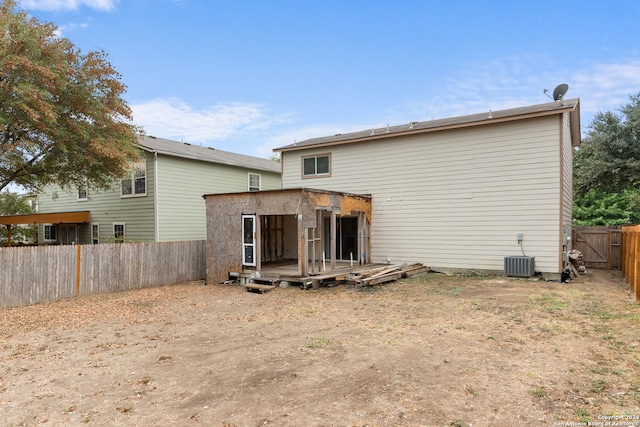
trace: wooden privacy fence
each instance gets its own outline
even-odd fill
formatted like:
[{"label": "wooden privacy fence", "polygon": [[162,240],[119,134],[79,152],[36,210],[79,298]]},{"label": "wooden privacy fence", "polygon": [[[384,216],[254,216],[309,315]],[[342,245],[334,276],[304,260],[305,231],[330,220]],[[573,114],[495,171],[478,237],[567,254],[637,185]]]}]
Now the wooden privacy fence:
[{"label": "wooden privacy fence", "polygon": [[631,293],[635,296],[635,301],[640,303],[640,226],[626,226],[622,228],[622,237],[621,242],[622,246],[621,269],[626,280],[629,284]]},{"label": "wooden privacy fence", "polygon": [[79,296],[113,292],[166,285],[205,279],[206,275],[206,241],[197,241],[60,246],[20,247],[0,248],[0,307],[21,306]]}]

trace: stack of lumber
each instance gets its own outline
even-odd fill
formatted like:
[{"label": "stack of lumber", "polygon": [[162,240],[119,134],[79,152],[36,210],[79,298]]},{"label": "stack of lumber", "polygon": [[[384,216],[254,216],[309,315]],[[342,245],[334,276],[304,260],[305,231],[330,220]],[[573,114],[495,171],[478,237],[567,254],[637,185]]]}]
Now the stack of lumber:
[{"label": "stack of lumber", "polygon": [[582,252],[574,249],[568,253],[568,259],[570,263],[573,268],[573,273],[574,271],[577,278],[578,273],[586,273],[586,269]]},{"label": "stack of lumber", "polygon": [[347,281],[352,283],[356,286],[370,286],[382,284],[400,279],[414,276],[420,274],[428,273],[430,270],[429,268],[420,263],[415,263],[411,264],[401,264],[372,268],[372,269],[350,274],[346,278]]}]

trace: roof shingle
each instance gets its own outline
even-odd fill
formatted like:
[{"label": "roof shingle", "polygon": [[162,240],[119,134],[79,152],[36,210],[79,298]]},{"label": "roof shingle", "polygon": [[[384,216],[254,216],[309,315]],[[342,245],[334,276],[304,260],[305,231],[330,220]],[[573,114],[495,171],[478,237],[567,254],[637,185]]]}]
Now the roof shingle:
[{"label": "roof shingle", "polygon": [[279,173],[281,172],[280,164],[271,160],[229,152],[208,147],[202,146],[149,136],[141,136],[139,139],[139,145],[144,149],[166,155],[191,159],[234,166]]},{"label": "roof shingle", "polygon": [[577,133],[572,135],[574,139],[574,145],[579,145],[580,135],[579,108],[579,98],[562,101],[497,111],[488,111],[476,114],[434,120],[415,122],[400,125],[369,129],[368,130],[309,139],[274,149],[274,151],[290,151],[318,146],[343,144],[361,141],[385,138],[393,136],[406,135],[463,127],[473,126],[547,115],[556,114],[567,111],[578,113],[572,115],[572,130]]}]

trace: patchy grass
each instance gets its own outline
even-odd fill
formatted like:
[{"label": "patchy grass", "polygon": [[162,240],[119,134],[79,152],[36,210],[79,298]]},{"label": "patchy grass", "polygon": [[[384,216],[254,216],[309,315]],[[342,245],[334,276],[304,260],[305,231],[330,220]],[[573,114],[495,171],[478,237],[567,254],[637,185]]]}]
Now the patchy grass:
[{"label": "patchy grass", "polygon": [[590,422],[589,413],[585,408],[580,407],[576,407],[574,410],[576,417],[579,422],[588,423]]},{"label": "patchy grass", "polygon": [[640,406],[639,306],[629,302],[628,286],[619,286],[615,275],[606,273],[605,279],[579,279],[566,284],[527,280],[513,280],[499,276],[448,276],[438,273],[359,290],[340,285],[307,291],[281,287],[263,295],[244,292],[241,287],[186,285],[132,291],[106,297],[86,297],[0,312],[0,389],[3,400],[12,403],[3,407],[3,425],[211,425],[215,426],[276,425],[286,427],[305,425],[428,425],[469,427],[484,419],[497,426],[586,422],[602,414],[637,414]]},{"label": "patchy grass", "polygon": [[306,348],[311,349],[317,349],[325,346],[329,344],[330,341],[328,339],[320,337],[321,338],[312,338],[307,342],[306,347]]},{"label": "patchy grass", "polygon": [[569,306],[569,302],[564,300],[556,294],[552,293],[545,293],[545,294],[533,296],[530,296],[529,299],[530,304],[536,307],[547,311],[553,313],[564,309]]},{"label": "patchy grass", "polygon": [[530,391],[531,395],[537,398],[542,398],[546,397],[547,393],[545,389],[541,387],[536,387],[536,388]]}]

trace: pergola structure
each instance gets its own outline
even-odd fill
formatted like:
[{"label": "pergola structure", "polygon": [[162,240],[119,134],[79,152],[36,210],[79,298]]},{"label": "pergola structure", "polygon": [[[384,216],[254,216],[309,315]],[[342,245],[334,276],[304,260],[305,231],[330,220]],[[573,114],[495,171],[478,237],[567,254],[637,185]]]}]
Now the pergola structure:
[{"label": "pergola structure", "polygon": [[35,224],[71,224],[90,223],[90,211],[77,211],[75,212],[41,213],[13,215],[0,216],[0,225],[5,225],[7,228],[8,240],[7,244],[10,248],[12,244],[11,236],[12,226],[16,225]]}]

